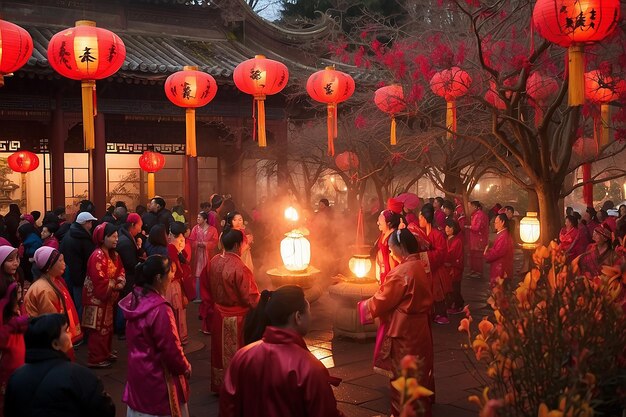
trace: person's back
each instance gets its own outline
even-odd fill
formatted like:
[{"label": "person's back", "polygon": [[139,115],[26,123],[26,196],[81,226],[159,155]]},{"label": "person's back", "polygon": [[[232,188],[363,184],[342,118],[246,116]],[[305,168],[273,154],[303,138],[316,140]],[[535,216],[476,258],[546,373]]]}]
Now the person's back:
[{"label": "person's back", "polygon": [[295,331],[271,326],[266,329],[262,340],[246,346],[237,352],[230,364],[220,398],[220,415],[225,417],[232,416],[250,417],[263,416],[309,416],[330,417],[339,415],[335,398],[329,385],[332,379],[323,364],[310,353],[302,337]]},{"label": "person's back", "polygon": [[25,336],[26,346],[26,364],[15,371],[9,381],[6,392],[5,417],[113,417],[115,413],[115,405],[109,396],[104,392],[102,382],[88,369],[70,361],[65,353],[71,346],[67,332],[67,318],[60,314],[48,314],[32,320]]}]

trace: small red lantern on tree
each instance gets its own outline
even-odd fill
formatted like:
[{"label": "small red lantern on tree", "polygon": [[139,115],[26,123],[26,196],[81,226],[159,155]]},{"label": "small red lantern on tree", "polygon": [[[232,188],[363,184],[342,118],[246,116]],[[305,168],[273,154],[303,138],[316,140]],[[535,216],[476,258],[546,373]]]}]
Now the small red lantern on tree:
[{"label": "small red lantern on tree", "polygon": [[156,194],[155,189],[155,173],[161,170],[165,165],[165,158],[161,153],[150,150],[144,152],[139,158],[139,162],[140,168],[144,171],[148,173],[148,197],[151,198]]},{"label": "small red lantern on tree", "polygon": [[396,123],[395,116],[406,109],[406,103],[404,99],[403,90],[402,86],[397,84],[394,84],[382,87],[376,90],[374,97],[374,101],[378,108],[384,112],[390,114],[391,116],[390,144],[395,146],[397,142],[396,135]]},{"label": "small red lantern on tree", "polygon": [[585,97],[592,102],[600,105],[600,117],[594,115],[594,135],[600,148],[609,144],[610,138],[610,108],[609,103],[618,99],[621,92],[626,90],[626,81],[613,78],[610,74],[610,70],[605,71],[596,70],[585,73]]},{"label": "small red lantern on tree", "polygon": [[349,151],[346,151],[339,154],[335,158],[335,163],[338,168],[342,171],[347,172],[345,171],[350,171],[358,169],[359,165],[359,160],[358,156],[354,153]]},{"label": "small red lantern on tree", "polygon": [[541,36],[550,41],[568,49],[569,59],[568,74],[569,72],[568,99],[569,106],[576,106],[584,104],[584,45],[601,41],[609,35],[616,27],[620,16],[620,0],[537,0],[533,12],[533,22]]},{"label": "small red lantern on tree", "polygon": [[530,101],[535,111],[535,125],[538,126],[543,121],[543,107],[545,107],[547,100],[556,93],[558,86],[557,82],[552,77],[545,76],[538,72],[534,72],[527,78],[526,90],[527,94],[532,100]]},{"label": "small red lantern on tree", "polygon": [[447,107],[446,116],[447,138],[451,139],[456,131],[456,99],[466,94],[471,84],[472,80],[469,74],[458,67],[454,67],[435,73],[430,82],[431,90],[436,94],[442,97],[446,100]]},{"label": "small red lantern on tree", "polygon": [[307,81],[306,88],[310,97],[319,102],[327,103],[327,120],[328,154],[334,157],[334,141],[337,137],[337,109],[338,103],[345,101],[351,97],[355,90],[355,82],[351,76],[343,72],[335,70],[334,66],[329,66],[323,70],[316,72],[309,77]]},{"label": "small red lantern on tree", "polygon": [[94,116],[97,112],[94,105],[94,98],[96,85],[95,80],[106,78],[117,72],[122,65],[126,56],[126,47],[120,38],[112,32],[102,28],[97,28],[95,22],[83,20],[76,22],[76,26],[62,31],[53,36],[48,45],[48,60],[52,68],[60,74],[68,78],[81,81],[82,93],[84,144],[86,150],[95,149],[94,128]]},{"label": "small red lantern on tree", "polygon": [[12,23],[0,19],[0,87],[4,86],[4,76],[13,73],[22,67],[28,60],[31,56],[33,51],[33,42],[29,33],[21,27]]},{"label": "small red lantern on tree", "polygon": [[211,75],[197,70],[198,68],[194,66],[185,66],[183,70],[170,75],[167,79],[164,86],[167,98],[174,104],[180,107],[186,108],[186,155],[196,157],[197,155],[196,139],[195,108],[207,105],[215,96],[217,92],[217,84],[215,80]]},{"label": "small red lantern on tree", "polygon": [[233,80],[238,89],[247,94],[253,95],[257,110],[256,118],[253,106],[253,119],[257,127],[259,147],[266,147],[265,118],[265,110],[264,101],[267,95],[271,95],[279,93],[287,84],[289,77],[289,73],[287,67],[280,62],[269,59],[262,55],[256,55],[255,58],[247,60],[239,64],[235,69],[233,73]]}]

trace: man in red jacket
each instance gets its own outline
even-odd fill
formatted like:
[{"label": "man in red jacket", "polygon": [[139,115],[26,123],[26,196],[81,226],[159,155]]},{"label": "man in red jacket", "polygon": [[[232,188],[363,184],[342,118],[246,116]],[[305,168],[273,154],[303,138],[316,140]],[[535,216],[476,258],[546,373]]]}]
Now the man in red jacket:
[{"label": "man in red jacket", "polygon": [[226,373],[220,397],[220,417],[298,416],[323,417],[339,417],[344,415],[337,408],[337,404],[330,384],[337,385],[341,380],[331,377],[322,363],[309,352],[303,337],[307,333],[310,322],[310,307],[304,296],[302,288],[295,286],[283,286],[274,292],[264,290],[257,308],[252,315],[251,324],[260,323],[261,325],[249,330],[246,322],[246,337],[258,338],[262,334],[262,340],[245,346],[235,354]]}]

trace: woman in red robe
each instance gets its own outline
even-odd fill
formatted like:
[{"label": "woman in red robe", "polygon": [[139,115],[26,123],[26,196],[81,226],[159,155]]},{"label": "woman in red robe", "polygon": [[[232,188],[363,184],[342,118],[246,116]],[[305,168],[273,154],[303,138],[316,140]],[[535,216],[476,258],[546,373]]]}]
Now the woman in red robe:
[{"label": "woman in red robe", "polygon": [[383,284],[386,276],[392,268],[397,265],[394,259],[390,256],[390,252],[388,244],[388,240],[390,235],[393,231],[397,230],[401,222],[402,203],[390,198],[388,201],[388,208],[380,213],[377,223],[380,233],[379,237],[376,242],[376,275],[380,284]]},{"label": "woman in red robe", "polygon": [[578,259],[573,262],[578,262],[578,266],[581,273],[589,278],[594,278],[602,274],[602,266],[609,266],[613,267],[622,264],[623,260],[619,253],[613,250],[611,241],[612,237],[612,231],[605,225],[598,225],[594,231],[592,236],[594,243],[589,244],[587,250]]},{"label": "woman in red robe", "polygon": [[[358,310],[361,323],[372,323],[374,318],[379,317],[387,322],[382,348],[374,353],[374,370],[394,380],[400,376],[400,361],[406,355],[417,355],[422,361],[419,384],[434,391],[433,359],[433,347],[431,325],[431,313],[433,305],[432,284],[427,276],[424,265],[418,254],[419,248],[417,240],[410,231],[403,229],[393,233],[389,240],[392,256],[400,263],[388,275],[384,283],[373,297],[359,303]],[[400,393],[391,387],[391,404],[393,415],[400,415]],[[424,400],[425,416],[431,416],[431,407],[430,400]]]},{"label": "woman in red robe", "polygon": [[250,314],[254,318],[247,324],[247,328],[252,327],[251,337],[255,342],[238,351],[227,370],[223,388],[220,395],[220,417],[298,416],[321,417],[339,417],[344,415],[337,409],[337,404],[331,385],[338,385],[340,379],[331,377],[323,364],[309,351],[303,338],[308,331],[311,322],[309,305],[300,286],[287,285],[279,288],[275,291],[264,290],[257,308]]},{"label": "woman in red robe", "polygon": [[566,253],[568,263],[569,262],[584,252],[586,248],[587,244],[585,236],[581,232],[578,226],[578,220],[575,216],[569,215],[565,217],[565,226],[560,231],[559,235],[560,249]]},{"label": "woman in red robe", "polygon": [[482,209],[482,204],[478,201],[472,201],[470,204],[470,224],[465,226],[469,231],[470,259],[470,263],[471,275],[482,278],[484,270],[484,260],[483,253],[488,243],[489,233],[489,219]]},{"label": "woman in red robe", "polygon": [[495,217],[494,224],[497,233],[492,248],[486,247],[484,251],[484,258],[486,262],[491,264],[490,273],[490,285],[492,288],[496,285],[499,278],[503,279],[506,285],[510,285],[511,280],[513,277],[513,256],[514,248],[513,241],[508,231],[508,217],[504,214],[499,214]]},{"label": "woman in red robe", "polygon": [[174,313],[175,320],[181,343],[185,346],[188,342],[188,330],[186,312],[189,298],[195,296],[195,288],[191,274],[191,270],[184,252],[185,246],[185,236],[184,238],[185,225],[180,222],[173,222],[170,228],[169,241],[167,249],[168,255],[174,276],[166,291],[165,298],[171,306]]},{"label": "woman in red robe", "polygon": [[215,254],[218,242],[218,232],[214,225],[209,224],[209,219],[208,214],[204,212],[199,212],[197,220],[197,224],[193,229],[189,238],[192,249],[192,261],[191,263],[192,273],[196,278],[198,282],[198,292],[201,302],[199,310],[199,315],[202,321],[202,332],[209,335],[213,312],[213,302],[210,297],[208,275],[210,260]]},{"label": "woman in red robe", "polygon": [[260,295],[252,272],[243,262],[240,257],[240,253],[243,240],[243,232],[233,229],[223,234],[221,238],[225,253],[216,255],[210,262],[209,280],[210,284],[210,292],[215,308],[211,331],[211,391],[219,393],[224,380],[224,373],[236,351],[243,346],[243,325],[245,316],[249,310],[257,305]]},{"label": "woman in red robe", "polygon": [[111,366],[113,361],[117,359],[116,352],[112,352],[112,345],[114,306],[120,292],[125,287],[125,273],[120,257],[115,250],[118,239],[117,229],[113,224],[105,222],[95,228],[93,234],[93,240],[97,247],[91,255],[87,264],[87,275],[85,279],[82,296],[83,306],[82,327],[87,332],[88,361],[87,366],[94,368],[106,368]]},{"label": "woman in red robe", "polygon": [[464,262],[463,239],[461,235],[461,229],[458,223],[452,219],[447,219],[445,230],[447,238],[446,242],[447,246],[447,251],[444,260],[444,268],[446,280],[447,302],[447,314],[458,314],[462,312],[465,304],[461,292],[461,284],[464,266]]}]

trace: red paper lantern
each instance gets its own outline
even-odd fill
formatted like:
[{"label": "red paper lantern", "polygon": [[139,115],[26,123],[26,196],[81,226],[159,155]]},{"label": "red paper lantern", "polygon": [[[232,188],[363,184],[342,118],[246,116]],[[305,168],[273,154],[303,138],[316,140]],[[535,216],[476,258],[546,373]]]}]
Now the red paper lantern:
[{"label": "red paper lantern", "polygon": [[328,152],[330,156],[334,156],[334,140],[337,136],[337,105],[351,97],[355,90],[355,83],[352,77],[347,74],[336,70],[333,66],[328,66],[324,70],[316,72],[309,77],[307,81],[306,88],[310,97],[319,102],[327,103],[327,122]]},{"label": "red paper lantern", "polygon": [[533,22],[540,35],[546,39],[561,46],[569,48],[569,83],[568,100],[570,107],[584,104],[584,68],[583,45],[601,41],[613,31],[617,25],[620,15],[620,0],[537,0],[533,12]]},{"label": "red paper lantern", "polygon": [[611,75],[599,70],[596,70],[585,73],[585,97],[592,102],[600,105],[600,116],[594,115],[594,135],[600,147],[606,146],[610,141],[610,108],[609,103],[618,99],[621,93],[626,90],[626,81],[611,77]]},{"label": "red paper lantern", "polygon": [[195,108],[207,105],[215,96],[217,92],[217,84],[215,80],[211,75],[197,70],[197,67],[185,66],[183,70],[170,75],[166,80],[164,87],[167,98],[175,105],[186,108],[186,155],[196,157],[197,155],[196,137]]},{"label": "red paper lantern", "polygon": [[458,67],[454,67],[438,72],[432,77],[430,82],[431,90],[436,94],[442,97],[446,100],[447,106],[446,116],[447,138],[449,139],[453,137],[453,132],[456,132],[456,105],[455,100],[467,93],[471,84],[472,80],[469,74]]},{"label": "red paper lantern", "polygon": [[121,68],[126,56],[126,48],[121,39],[114,33],[105,29],[97,28],[94,21],[77,21],[75,27],[66,29],[54,35],[48,45],[48,61],[52,68],[60,74],[68,78],[81,81],[82,92],[84,144],[86,150],[95,149],[94,126],[94,116],[96,112],[94,105],[95,80],[101,79],[111,76]]},{"label": "red paper lantern", "polygon": [[265,119],[265,110],[264,101],[266,96],[279,93],[287,84],[289,77],[289,73],[287,67],[280,62],[265,58],[263,55],[256,55],[255,58],[247,60],[239,64],[235,69],[233,73],[233,80],[238,89],[247,94],[253,95],[257,110],[257,118],[253,112],[253,117],[257,126],[259,147],[266,147]]},{"label": "red paper lantern", "polygon": [[141,169],[146,172],[151,173],[155,173],[161,170],[165,165],[165,159],[163,155],[159,152],[149,151],[145,151],[139,158],[139,164]]},{"label": "red paper lantern", "polygon": [[33,42],[31,36],[26,30],[12,23],[0,19],[0,87],[4,85],[4,76],[14,72],[21,68],[28,60],[31,56],[33,51]]},{"label": "red paper lantern", "polygon": [[391,126],[390,141],[391,145],[396,145],[397,142],[396,137],[396,123],[395,116],[406,109],[406,103],[404,99],[402,86],[397,84],[393,84],[391,85],[382,87],[376,90],[374,97],[374,101],[377,107],[384,112],[391,115]]},{"label": "red paper lantern", "polygon": [[24,150],[20,150],[10,155],[7,159],[8,165],[14,172],[18,172],[24,174],[32,171],[36,169],[39,165],[39,159],[37,155],[32,152]]},{"label": "red paper lantern", "polygon": [[352,152],[347,151],[339,154],[335,157],[335,163],[340,170],[345,172],[346,171],[350,171],[358,169],[359,165],[359,160],[357,155]]},{"label": "red paper lantern", "polygon": [[535,125],[539,125],[542,121],[543,117],[543,107],[545,107],[546,101],[558,91],[558,84],[552,77],[544,76],[538,72],[534,72],[527,78],[526,91],[527,95],[532,99],[530,104],[534,107],[535,113]]}]

